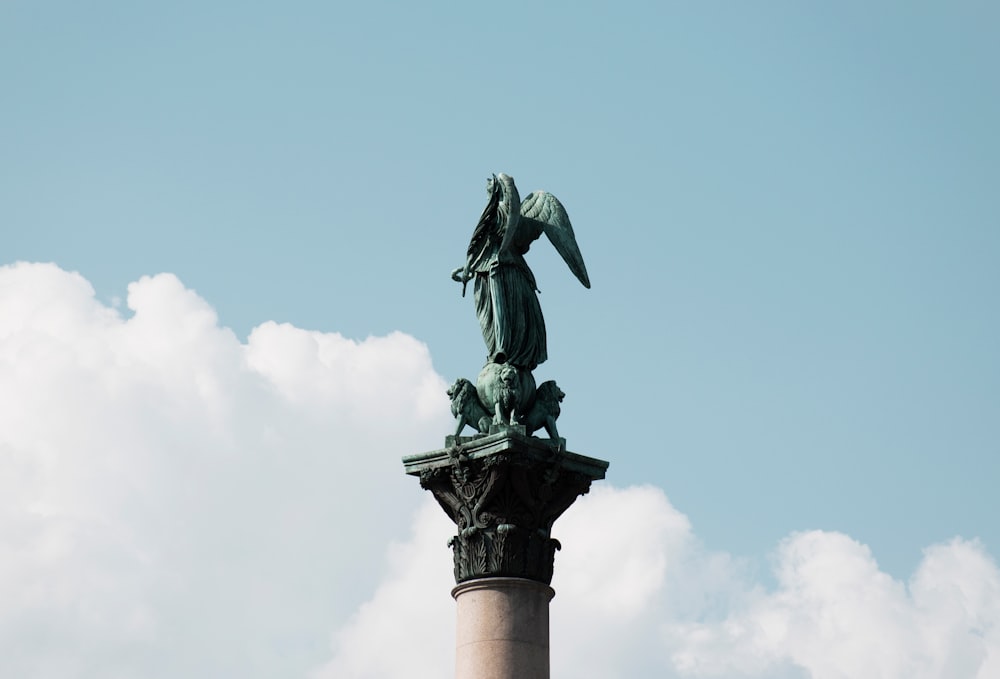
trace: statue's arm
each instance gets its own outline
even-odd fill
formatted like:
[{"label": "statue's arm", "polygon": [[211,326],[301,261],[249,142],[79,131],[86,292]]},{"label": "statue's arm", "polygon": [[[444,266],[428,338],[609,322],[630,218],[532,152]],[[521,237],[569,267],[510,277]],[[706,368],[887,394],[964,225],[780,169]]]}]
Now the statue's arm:
[{"label": "statue's arm", "polygon": [[466,288],[467,284],[474,276],[474,272],[466,272],[465,267],[460,267],[453,270],[451,276],[453,280],[462,284],[462,296],[464,297],[466,293]]}]

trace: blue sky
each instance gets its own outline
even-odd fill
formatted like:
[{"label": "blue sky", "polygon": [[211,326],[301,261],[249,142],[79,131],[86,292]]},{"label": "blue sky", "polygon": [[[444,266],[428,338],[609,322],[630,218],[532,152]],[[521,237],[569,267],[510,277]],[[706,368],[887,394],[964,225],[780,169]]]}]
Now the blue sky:
[{"label": "blue sky", "polygon": [[[547,243],[537,242],[527,258],[538,279],[552,357],[535,376],[558,381],[567,394],[559,427],[573,451],[610,460],[609,482],[621,486],[653,484],[689,519],[703,544],[766,567],[775,545],[793,531],[840,531],[869,546],[880,567],[895,578],[909,578],[926,547],[956,537],[979,538],[990,554],[1000,553],[997,484],[1000,479],[1000,202],[1000,110],[998,8],[991,3],[842,3],[825,8],[796,3],[329,3],[0,3],[0,264],[50,261],[91,281],[98,301],[122,309],[129,282],[169,271],[207,302],[240,340],[268,320],[360,340],[400,330],[426,344],[436,372],[448,381],[477,375],[485,355],[471,302],[447,276],[459,264],[484,202],[486,176],[499,170],[514,176],[523,195],[540,187],[555,193],[569,210],[594,286],[583,290]],[[384,453],[396,457],[441,445],[430,437]]]}]

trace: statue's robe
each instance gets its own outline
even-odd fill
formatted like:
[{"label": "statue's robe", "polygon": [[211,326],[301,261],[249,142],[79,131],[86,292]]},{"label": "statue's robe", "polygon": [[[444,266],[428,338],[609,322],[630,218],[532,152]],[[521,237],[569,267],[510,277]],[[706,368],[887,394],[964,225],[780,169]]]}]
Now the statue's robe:
[{"label": "statue's robe", "polygon": [[534,276],[521,255],[508,251],[493,253],[488,257],[480,258],[475,267],[475,299],[476,311],[488,351],[489,360],[496,363],[508,363],[531,370],[547,359],[546,334]]},{"label": "statue's robe", "polygon": [[[508,219],[509,213],[520,209],[520,200],[511,178],[499,175],[504,181],[490,183],[490,198],[475,229],[467,252],[466,275],[475,277],[474,291],[476,310],[488,352],[488,360],[495,363],[507,363],[530,370],[547,359],[545,325],[537,295],[535,279],[523,256],[543,231],[542,224],[534,219]],[[515,229],[506,239],[505,229]],[[507,186],[507,195],[502,186]]]}]

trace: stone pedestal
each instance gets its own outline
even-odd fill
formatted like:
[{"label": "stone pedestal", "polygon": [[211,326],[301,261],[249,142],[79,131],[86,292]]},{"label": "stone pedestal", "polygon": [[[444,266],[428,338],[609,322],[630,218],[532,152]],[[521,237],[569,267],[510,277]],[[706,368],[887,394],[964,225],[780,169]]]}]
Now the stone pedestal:
[{"label": "stone pedestal", "polygon": [[522,426],[496,427],[490,434],[470,437],[448,436],[445,449],[403,458],[406,473],[420,478],[421,486],[430,491],[456,525],[457,534],[451,538],[457,587],[453,591],[458,607],[457,679],[549,679],[548,628],[548,603],[555,592],[548,586],[552,579],[555,553],[561,544],[550,536],[554,521],[581,495],[588,492],[592,481],[604,478],[608,462],[566,451],[564,439],[557,442],[527,436]]}]

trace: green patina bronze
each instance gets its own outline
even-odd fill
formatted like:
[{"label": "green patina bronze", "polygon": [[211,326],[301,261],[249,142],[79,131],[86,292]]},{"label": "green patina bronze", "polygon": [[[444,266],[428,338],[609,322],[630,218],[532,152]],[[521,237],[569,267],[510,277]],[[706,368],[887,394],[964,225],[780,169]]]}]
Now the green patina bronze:
[{"label": "green patina bronze", "polygon": [[535,278],[524,258],[532,243],[544,232],[584,287],[590,288],[590,280],[566,210],[556,197],[545,191],[534,191],[522,203],[512,177],[502,173],[491,177],[487,183],[488,202],[473,233],[467,252],[466,264],[452,271],[452,278],[463,284],[463,296],[468,282],[474,279],[475,307],[491,363],[507,363],[531,371],[547,358],[545,325],[538,300]]},{"label": "green patina bronze", "polygon": [[555,424],[563,394],[554,381],[547,382],[537,389],[531,372],[547,358],[546,328],[538,299],[535,277],[524,258],[532,243],[544,233],[582,284],[589,289],[590,280],[566,210],[556,197],[545,191],[534,191],[522,203],[512,177],[500,172],[487,181],[488,202],[474,230],[467,252],[465,265],[452,271],[452,278],[463,285],[463,296],[470,280],[474,283],[475,308],[487,349],[487,362],[480,374],[473,395],[468,380],[459,379],[449,391],[458,424],[457,435],[467,424],[485,434],[490,424],[524,425],[531,433],[544,427],[551,439],[558,440]]},{"label": "green patina bronze", "polygon": [[[473,232],[464,266],[454,270],[451,277],[465,286],[473,281],[476,312],[488,351],[487,360],[475,383],[460,377],[448,391],[456,424],[443,449],[403,458],[406,473],[418,477],[456,525],[457,534],[451,539],[456,583],[491,577],[516,577],[550,584],[558,541],[551,536],[552,524],[579,496],[588,492],[592,481],[604,478],[608,462],[569,452],[556,427],[564,394],[552,379],[537,386],[532,371],[547,358],[546,335],[534,275],[523,258],[532,243],[544,232],[579,280],[589,289],[590,281],[566,211],[553,195],[538,190],[521,202],[512,178],[500,173],[487,181],[488,202]],[[472,436],[460,436],[467,426],[479,432]],[[532,436],[544,428],[549,440]]]}]

